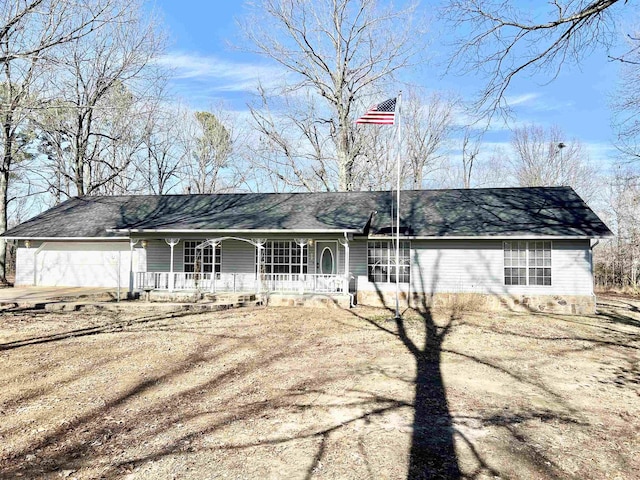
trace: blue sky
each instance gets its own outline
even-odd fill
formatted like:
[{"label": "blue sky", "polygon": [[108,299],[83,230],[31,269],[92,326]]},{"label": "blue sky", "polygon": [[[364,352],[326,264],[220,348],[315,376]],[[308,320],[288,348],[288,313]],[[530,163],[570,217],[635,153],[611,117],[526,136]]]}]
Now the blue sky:
[{"label": "blue sky", "polygon": [[[243,2],[227,1],[214,2],[203,0],[156,0],[156,5],[169,32],[170,42],[164,62],[175,69],[175,77],[171,83],[172,90],[186,103],[194,108],[205,109],[222,102],[233,110],[243,111],[251,100],[257,82],[275,82],[282,74],[278,67],[262,58],[230,47],[239,37],[235,18],[243,14]],[[567,134],[568,140],[577,138],[586,146],[592,160],[598,165],[607,166],[615,154],[611,141],[615,138],[611,126],[609,104],[617,79],[617,66],[608,61],[603,51],[596,51],[583,61],[580,67],[565,68],[557,79],[547,85],[544,78],[519,77],[507,93],[514,107],[516,123],[533,122],[548,126],[557,125]],[[441,76],[441,71],[434,67],[412,72],[411,81],[424,87],[460,93],[469,100],[481,86],[473,76]],[[502,128],[495,128],[484,138],[488,142],[498,144],[508,142],[509,132]],[[434,39],[429,46],[435,58],[446,52],[446,47],[437,40],[447,36],[438,34],[438,25],[433,25]],[[425,9],[434,3],[423,2],[420,8]]]}]

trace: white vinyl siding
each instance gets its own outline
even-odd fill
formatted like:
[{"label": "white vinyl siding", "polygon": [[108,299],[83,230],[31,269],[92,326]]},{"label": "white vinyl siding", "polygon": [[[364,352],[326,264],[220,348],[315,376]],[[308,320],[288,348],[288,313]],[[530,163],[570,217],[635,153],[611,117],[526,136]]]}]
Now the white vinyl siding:
[{"label": "white vinyl siding", "polygon": [[16,273],[14,282],[16,286],[29,286],[34,285],[35,278],[34,275],[34,264],[36,248],[34,246],[27,248],[23,246],[19,246],[16,251]]},{"label": "white vinyl siding", "polygon": [[243,241],[231,239],[221,242],[221,271],[224,273],[255,273],[256,267],[256,247],[250,243]]},{"label": "white vinyl siding", "polygon": [[[163,240],[155,240],[148,240],[146,249],[147,257],[147,272],[170,272],[170,246]],[[183,272],[183,251],[181,242],[174,246],[174,272]]]},{"label": "white vinyl siding", "polygon": [[[507,294],[556,294],[589,295],[593,294],[593,281],[589,240],[554,240],[551,252],[552,275],[553,285],[504,285],[504,253],[502,240],[411,240],[411,284],[401,286],[401,292],[449,293],[464,292],[502,295]],[[367,240],[358,240],[351,243],[350,258],[351,270],[354,275],[357,289],[373,291],[378,289],[391,291],[396,288],[394,284],[374,284],[368,281],[366,269],[367,255]]]}]

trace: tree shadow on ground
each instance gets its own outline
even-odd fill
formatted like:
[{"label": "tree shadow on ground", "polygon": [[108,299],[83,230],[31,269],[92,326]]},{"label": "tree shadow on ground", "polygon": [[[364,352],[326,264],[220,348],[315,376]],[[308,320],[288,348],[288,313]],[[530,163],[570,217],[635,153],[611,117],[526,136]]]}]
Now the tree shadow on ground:
[{"label": "tree shadow on ground", "polygon": [[[630,302],[626,302],[619,299],[616,299],[612,302],[606,299],[597,299],[597,305],[598,315],[609,319],[612,323],[625,325],[635,327],[640,327],[640,319],[637,317],[640,310],[637,306]],[[620,313],[620,310],[627,310],[631,315]]]},{"label": "tree shadow on ground", "polygon": [[6,350],[10,350],[26,346],[53,342],[65,340],[71,338],[75,338],[105,333],[111,333],[122,330],[133,325],[139,325],[158,322],[164,320],[184,316],[190,316],[207,313],[203,311],[176,310],[156,315],[134,319],[129,319],[108,321],[95,326],[73,329],[41,336],[30,337],[24,339],[7,342],[0,344],[0,351]]},{"label": "tree shadow on ground", "polygon": [[[476,478],[484,476],[501,477],[501,473],[488,462],[460,427],[472,417],[461,416],[453,418],[442,373],[443,355],[455,356],[489,368],[498,374],[506,376],[516,383],[532,389],[547,398],[558,407],[550,410],[531,407],[519,412],[473,416],[473,420],[480,423],[485,427],[500,427],[508,432],[514,443],[522,445],[525,452],[522,459],[546,478],[561,478],[562,470],[545,452],[532,445],[520,427],[530,421],[588,426],[560,395],[548,387],[543,380],[512,369],[492,360],[465,351],[445,347],[445,342],[453,329],[467,324],[463,314],[468,305],[451,304],[446,312],[439,310],[436,321],[433,308],[434,297],[437,290],[440,254],[431,269],[433,276],[428,284],[432,292],[401,299],[405,307],[414,306],[411,315],[396,317],[390,306],[388,292],[383,292],[377,284],[373,284],[380,304],[385,307],[391,319],[383,321],[374,321],[351,311],[355,315],[389,334],[396,336],[411,355],[415,363],[414,396],[413,406],[414,416],[407,478],[410,480]],[[562,338],[529,335],[522,332],[500,331],[495,330],[496,334],[512,335],[520,338],[556,342],[564,340],[585,342],[594,347],[625,347],[624,342],[611,341],[573,336]],[[462,472],[458,456],[461,449],[469,452],[477,467],[471,471]],[[411,270],[424,290],[426,284],[422,276],[425,270],[419,267],[419,261],[416,257],[412,263],[418,266]],[[415,335],[415,324],[409,328],[408,322],[416,321],[416,315],[420,324],[420,338]],[[456,451],[456,438],[459,446]],[[634,374],[627,371],[626,376]]]},{"label": "tree shadow on ground", "polygon": [[[390,413],[413,411],[407,478],[412,479],[465,479],[509,476],[504,467],[488,456],[486,446],[467,433],[469,425],[500,429],[517,448],[509,452],[513,463],[524,464],[540,478],[567,478],[567,473],[558,464],[553,452],[541,445],[526,427],[532,423],[588,426],[588,421],[563,403],[564,399],[543,383],[543,379],[486,355],[444,343],[460,327],[473,326],[473,319],[466,319],[463,311],[435,312],[428,298],[423,298],[415,311],[404,311],[404,318],[395,319],[390,309],[371,315],[345,309],[348,318],[358,317],[358,323],[349,326],[349,331],[378,330],[394,338],[395,351],[406,350],[412,357],[399,363],[405,368],[414,361],[415,375],[389,370],[382,364],[371,365],[381,373],[408,386],[405,398],[392,390],[387,393],[367,387],[360,390],[352,386],[337,393],[334,382],[346,379],[351,383],[360,373],[341,363],[339,370],[295,371],[289,383],[264,396],[257,387],[286,381],[276,376],[260,385],[260,377],[270,371],[282,375],[282,362],[322,361],[321,356],[336,351],[324,349],[322,332],[300,342],[296,335],[275,335],[262,317],[256,316],[246,322],[223,325],[208,320],[214,331],[205,329],[200,315],[192,320],[193,325],[168,325],[150,320],[156,316],[143,317],[125,327],[89,333],[76,329],[86,336],[105,333],[174,332],[206,333],[216,339],[182,357],[180,361],[123,385],[101,405],[92,404],[60,426],[14,451],[0,468],[0,477],[46,478],[65,468],[83,470],[98,464],[105,466],[100,475],[107,478],[117,477],[169,459],[181,459],[193,453],[219,457],[221,451],[240,458],[262,451],[271,456],[274,448],[290,449],[301,455],[295,461],[304,468],[306,479],[316,475],[342,445],[346,435],[365,435],[366,430],[358,432],[357,425],[384,422]],[[454,357],[485,367],[513,381],[513,385],[527,386],[552,402],[551,407],[528,405],[510,410],[463,411],[459,406],[453,415],[442,372],[443,356]],[[366,465],[359,473],[376,479],[375,461],[368,463],[366,445],[358,444]],[[310,423],[305,418],[335,409],[348,409],[348,416],[337,419],[328,415]],[[297,425],[293,431],[281,431],[268,419],[278,415]],[[534,338],[526,332],[518,332],[507,324],[495,326],[506,337]],[[553,345],[576,340],[537,335],[535,340]],[[631,383],[637,376],[637,365],[630,365],[624,373]],[[262,435],[251,430],[259,422],[274,427]],[[322,329],[322,324],[297,323],[301,329]],[[179,389],[153,394],[170,385],[180,385]],[[91,375],[89,369],[78,368],[77,376]],[[128,362],[146,361],[133,353]],[[616,345],[597,342],[593,346],[611,348]],[[259,335],[270,334],[269,342],[261,342]],[[246,356],[236,357],[237,350],[250,351]],[[470,453],[461,464],[460,450]],[[347,355],[359,356],[346,344]],[[28,456],[38,456],[33,463],[23,460]],[[6,355],[18,355],[23,350],[11,350]],[[247,326],[260,327],[257,332],[247,330]],[[229,343],[217,342],[221,334]],[[97,337],[86,337],[91,346]],[[231,427],[234,435],[224,436]],[[150,445],[136,450],[138,444]],[[222,367],[208,371],[211,365]]]},{"label": "tree shadow on ground", "polygon": [[[407,478],[412,480],[431,479],[458,479],[462,476],[458,462],[454,440],[454,427],[449,407],[441,369],[443,344],[456,320],[456,315],[452,314],[444,324],[438,325],[433,316],[431,306],[433,296],[422,295],[420,308],[416,309],[422,324],[423,338],[414,339],[409,336],[403,316],[397,314],[385,303],[385,296],[377,284],[374,284],[379,301],[393,316],[395,331],[384,330],[396,335],[413,358],[415,363],[414,394],[414,416]],[[431,284],[437,285],[438,257]],[[420,283],[424,285],[422,268],[413,269],[420,277]]]}]

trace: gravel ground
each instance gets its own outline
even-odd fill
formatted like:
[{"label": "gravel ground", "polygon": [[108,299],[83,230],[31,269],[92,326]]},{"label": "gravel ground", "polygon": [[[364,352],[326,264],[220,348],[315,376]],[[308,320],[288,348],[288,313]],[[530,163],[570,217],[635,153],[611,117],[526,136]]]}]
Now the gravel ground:
[{"label": "gravel ground", "polygon": [[245,308],[212,313],[193,314],[132,310],[126,314],[100,313],[55,314],[30,311],[4,311],[0,317],[0,478],[244,479],[249,478],[390,479],[413,478],[640,479],[640,316],[637,302],[620,297],[603,298],[599,316],[576,317],[541,314],[450,312],[406,312],[404,322],[393,321],[388,311],[371,309]]}]

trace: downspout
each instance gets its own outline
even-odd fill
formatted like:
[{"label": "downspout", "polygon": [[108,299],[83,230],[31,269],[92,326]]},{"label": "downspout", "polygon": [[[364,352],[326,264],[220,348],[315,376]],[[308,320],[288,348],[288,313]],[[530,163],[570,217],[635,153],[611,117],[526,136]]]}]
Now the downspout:
[{"label": "downspout", "polygon": [[[593,288],[592,295],[595,300],[595,278],[594,271],[593,252],[593,248],[594,248],[600,243],[600,239],[597,239],[593,245],[590,245],[590,259],[592,278],[592,282]],[[605,278],[606,280],[606,275]]]},{"label": "downspout", "polygon": [[349,290],[350,282],[350,274],[349,270],[350,258],[350,253],[349,240],[347,232],[343,232],[344,237],[345,259],[345,291],[350,298],[350,306],[352,309],[355,305],[354,293],[353,295]]}]

